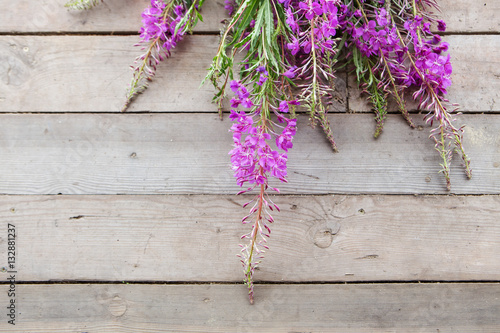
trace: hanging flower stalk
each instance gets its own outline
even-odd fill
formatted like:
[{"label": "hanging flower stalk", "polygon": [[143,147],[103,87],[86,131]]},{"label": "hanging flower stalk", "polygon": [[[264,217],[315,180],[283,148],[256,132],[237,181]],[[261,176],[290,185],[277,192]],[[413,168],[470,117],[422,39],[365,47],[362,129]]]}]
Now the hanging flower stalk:
[{"label": "hanging flower stalk", "polygon": [[191,32],[201,18],[200,10],[204,0],[151,0],[151,6],[146,8],[142,14],[142,21],[143,25],[139,32],[140,32],[141,41],[135,46],[141,46],[144,53],[136,58],[135,65],[131,67],[134,71],[132,80],[126,94],[126,100],[121,110],[122,112],[126,110],[134,98],[145,90],[155,74],[158,64],[170,56],[172,51],[187,32]]},{"label": "hanging flower stalk", "polygon": [[304,106],[308,107],[310,122],[313,127],[319,122],[332,146],[333,150],[338,151],[327,116],[327,109],[334,90],[334,66],[336,62],[337,45],[336,34],[339,25],[337,0],[301,1],[279,0],[284,6],[287,24],[290,32],[287,36],[288,41],[286,45],[288,52],[289,61],[294,64],[287,72],[287,77],[298,81],[298,98]]},{"label": "hanging flower stalk", "polygon": [[[408,87],[405,83],[407,69],[400,53],[401,49],[395,26],[389,24],[388,13],[385,8],[389,2],[385,3],[375,2],[371,5],[365,1],[359,2],[355,0],[350,7],[343,6],[344,15],[350,19],[344,22],[344,29],[347,35],[347,40],[351,43],[349,55],[355,66],[357,78],[364,92],[368,94],[376,115],[375,119],[377,124],[374,136],[378,137],[382,131],[387,112],[387,102],[388,96],[392,96],[403,116],[413,129],[414,125],[407,110],[404,94]],[[377,6],[383,6],[377,12]]]},{"label": "hanging flower stalk", "polygon": [[425,120],[432,125],[436,123],[438,127],[432,128],[430,137],[435,141],[435,147],[442,157],[441,171],[444,175],[448,191],[451,187],[450,166],[453,150],[458,151],[463,160],[467,177],[471,178],[470,160],[465,153],[462,142],[463,138],[463,127],[457,128],[454,124],[453,114],[457,106],[452,104],[444,97],[451,82],[452,67],[449,54],[444,55],[448,48],[448,43],[442,42],[440,36],[431,32],[431,24],[437,24],[438,31],[444,31],[446,27],[445,23],[430,14],[430,9],[438,9],[436,2],[432,0],[397,0],[377,1],[355,0],[343,9],[351,19],[346,22],[346,29],[353,48],[351,56],[356,67],[358,79],[372,102],[376,115],[377,126],[375,137],[380,134],[387,109],[387,96],[391,95],[397,103],[405,119],[413,126],[405,105],[404,93],[413,91],[412,97],[419,102],[419,108],[428,110]]},{"label": "hanging flower stalk", "polygon": [[[235,6],[239,6],[224,33],[217,53],[207,76],[219,90],[214,100],[220,103],[226,94],[226,88],[230,88],[235,96],[231,100],[231,119],[236,122],[232,127],[234,148],[230,151],[232,168],[238,185],[243,187],[247,182],[250,186],[238,194],[247,193],[254,190],[258,192],[254,198],[243,206],[253,204],[248,215],[242,219],[242,223],[252,223],[251,231],[241,237],[247,242],[241,245],[240,257],[243,267],[250,303],[254,302],[254,290],[253,275],[268,247],[266,243],[270,233],[269,224],[275,221],[269,211],[279,210],[268,195],[268,190],[280,191],[269,183],[272,178],[286,183],[287,171],[287,153],[293,146],[292,141],[296,131],[296,120],[293,115],[293,108],[300,103],[291,98],[291,88],[289,78],[291,67],[282,46],[286,41],[285,15],[278,15],[281,5],[272,1],[246,0],[230,6],[231,2],[225,2],[229,10],[234,10]],[[240,80],[234,80],[234,55],[242,49],[247,53],[241,65]],[[291,117],[284,116],[291,113]]]},{"label": "hanging flower stalk", "polygon": [[[267,247],[266,243],[271,231],[268,224],[275,221],[269,212],[275,209],[279,211],[279,207],[273,203],[267,192],[269,188],[279,194],[279,189],[271,187],[269,182],[272,177],[286,183],[288,150],[293,147],[292,141],[296,131],[296,120],[285,117],[282,113],[288,113],[291,105],[296,105],[296,101],[282,101],[276,106],[266,93],[267,85],[275,83],[268,81],[268,72],[264,67],[260,67],[256,70],[260,74],[257,82],[248,82],[253,91],[249,91],[240,81],[232,81],[230,85],[236,97],[232,99],[232,108],[230,117],[235,123],[232,127],[234,148],[230,151],[232,167],[238,185],[243,186],[246,182],[251,186],[237,194],[258,190],[258,194],[250,201],[246,203],[244,207],[254,203],[248,215],[242,219],[243,224],[252,223],[252,227],[250,232],[241,237],[247,241],[241,245],[242,249],[239,256],[244,269],[245,281],[249,291],[249,300],[253,305],[254,295],[253,276],[255,269],[259,264]],[[239,106],[244,106],[252,110],[248,113],[235,109]],[[271,121],[271,114],[275,115],[278,122]],[[275,142],[276,150],[271,147],[271,141]]]}]

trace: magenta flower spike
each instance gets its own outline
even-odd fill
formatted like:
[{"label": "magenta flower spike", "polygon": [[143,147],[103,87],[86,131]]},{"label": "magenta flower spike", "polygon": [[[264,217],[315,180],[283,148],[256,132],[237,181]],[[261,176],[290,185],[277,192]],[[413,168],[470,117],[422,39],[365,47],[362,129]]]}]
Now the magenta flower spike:
[{"label": "magenta flower spike", "polygon": [[182,0],[151,0],[150,6],[144,9],[142,16],[142,26],[139,31],[141,39],[136,46],[140,46],[144,53],[137,57],[135,61],[135,66],[132,66],[133,72],[133,77],[126,95],[126,100],[122,107],[121,112],[125,111],[136,96],[141,93],[147,88],[149,83],[154,77],[158,64],[171,56],[171,52],[183,38],[186,33],[191,31],[199,19],[199,12],[204,0],[197,0],[191,1],[191,5],[187,7]]},{"label": "magenta flower spike", "polygon": [[[269,226],[274,220],[270,213],[274,208],[279,209],[272,201],[267,192],[270,188],[278,193],[278,189],[270,187],[271,177],[286,183],[287,171],[287,151],[293,147],[293,138],[296,132],[296,120],[288,118],[283,115],[289,112],[290,105],[296,105],[297,101],[280,101],[278,106],[270,104],[257,92],[253,88],[262,89],[261,81],[267,82],[269,74],[265,66],[257,67],[255,78],[259,81],[248,83],[249,89],[239,81],[231,81],[230,86],[235,95],[232,101],[233,108],[229,117],[234,122],[230,129],[233,134],[233,148],[230,152],[232,169],[237,183],[240,187],[249,186],[246,190],[239,192],[240,195],[257,189],[258,194],[244,206],[254,203],[250,210],[249,214],[242,219],[242,224],[253,223],[251,231],[241,237],[248,242],[239,246],[242,248],[239,256],[244,269],[245,281],[249,291],[249,300],[253,305],[254,297],[254,290],[253,277],[255,270],[263,258],[264,252],[268,249],[267,240],[271,231]],[[251,111],[236,110],[239,105],[245,107],[246,100]],[[269,116],[270,110],[276,117],[282,125],[272,121]],[[271,147],[271,143],[275,143],[276,148]]]},{"label": "magenta flower spike", "polygon": [[414,127],[405,104],[405,93],[411,92],[413,99],[419,102],[419,108],[429,111],[425,118],[430,125],[437,124],[431,131],[430,137],[435,141],[435,147],[442,157],[441,170],[445,177],[447,190],[451,189],[450,166],[453,149],[457,150],[462,157],[467,178],[471,178],[470,161],[466,154],[462,144],[463,134],[463,127],[458,128],[454,124],[453,113],[458,109],[445,98],[448,88],[451,84],[452,67],[449,54],[444,54],[448,48],[448,44],[441,41],[441,36],[431,31],[431,25],[436,24],[439,31],[444,31],[447,26],[444,22],[435,18],[428,9],[437,8],[437,4],[432,0],[408,1],[382,1],[377,4],[368,6],[366,1],[356,0],[343,8],[346,19],[344,26],[353,49],[351,55],[356,68],[358,80],[372,102],[376,115],[377,126],[375,138],[381,133],[386,113],[388,95],[393,97],[406,120]]}]

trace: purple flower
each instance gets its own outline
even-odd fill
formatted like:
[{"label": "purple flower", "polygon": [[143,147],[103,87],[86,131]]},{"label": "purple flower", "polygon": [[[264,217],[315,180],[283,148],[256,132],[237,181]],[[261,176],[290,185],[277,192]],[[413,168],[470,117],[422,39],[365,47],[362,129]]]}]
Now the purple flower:
[{"label": "purple flower", "polygon": [[241,100],[233,98],[230,100],[230,104],[232,108],[238,108],[241,103]]},{"label": "purple flower", "polygon": [[235,0],[225,0],[224,2],[225,6],[224,7],[226,10],[229,16],[233,16],[232,15],[236,6]]},{"label": "purple flower", "polygon": [[251,108],[255,105],[253,103],[249,98],[245,98],[242,102],[242,106],[246,108]]},{"label": "purple flower", "polygon": [[294,33],[299,33],[299,26],[296,20],[291,8],[287,8],[286,11],[286,22],[290,28]]},{"label": "purple flower", "polygon": [[284,153],[279,155],[275,158],[275,165],[272,171],[272,175],[282,181],[286,181],[287,173],[287,168],[286,164],[287,160],[287,155],[288,154]]},{"label": "purple flower", "polygon": [[265,67],[264,66],[260,66],[255,70],[260,73],[261,73],[266,76],[270,75],[269,74]]},{"label": "purple flower", "polygon": [[384,26],[388,25],[389,21],[388,22],[387,11],[383,8],[378,12],[376,14],[376,18],[378,25],[383,27]]},{"label": "purple flower", "polygon": [[363,30],[363,38],[366,42],[367,41],[369,40],[371,36],[375,35],[377,33],[376,28],[377,25],[375,21],[371,20],[368,23],[368,25],[364,25]]},{"label": "purple flower", "polygon": [[281,101],[279,107],[279,111],[284,113],[288,113],[289,112],[289,108],[288,103],[287,101]]},{"label": "purple flower", "polygon": [[335,15],[336,17],[338,10],[338,6],[337,8],[338,2],[337,0],[321,0],[322,9],[323,13],[331,13]]},{"label": "purple flower", "polygon": [[289,43],[287,43],[287,47],[290,51],[291,50],[292,55],[296,55],[300,50],[300,47],[298,39],[296,39],[293,35],[292,37],[292,41]]},{"label": "purple flower", "polygon": [[437,21],[438,23],[438,27],[437,25],[438,30],[442,32],[446,31],[446,24],[443,20],[439,20]]},{"label": "purple flower", "polygon": [[274,159],[273,152],[269,147],[270,146],[266,146],[265,149],[259,148],[257,152],[257,153],[259,157],[259,165],[265,170],[263,171],[269,172],[276,163]]},{"label": "purple flower", "polygon": [[158,0],[151,0],[151,7],[156,8],[160,10],[163,10],[165,8],[166,4],[165,5],[164,1]]},{"label": "purple flower", "polygon": [[315,14],[317,15],[321,15],[322,11],[321,8],[318,3],[314,2],[312,3],[311,8],[308,3],[304,2],[300,2],[299,4],[299,8],[305,12],[305,16],[308,20],[312,20]]},{"label": "purple flower", "polygon": [[238,81],[234,80],[230,82],[230,86],[231,90],[235,93],[239,90],[240,86],[240,81]]},{"label": "purple flower", "polygon": [[300,45],[301,46],[304,53],[306,54],[310,53],[312,47],[312,43],[308,40],[304,40]]},{"label": "purple flower", "polygon": [[382,47],[386,45],[386,41],[385,37],[387,33],[386,32],[385,30],[381,30],[373,34],[369,41],[374,51],[378,50],[382,45]]},{"label": "purple flower", "polygon": [[239,88],[240,88],[236,93],[240,99],[249,99],[247,98],[251,95],[250,94],[246,87],[240,84],[239,83]]},{"label": "purple flower", "polygon": [[294,66],[290,67],[287,71],[283,73],[283,75],[291,79],[296,77],[294,76],[296,76],[294,72],[297,68],[297,66]]},{"label": "purple flower", "polygon": [[259,80],[257,83],[260,87],[261,86],[267,81],[267,77],[263,75],[260,75]]}]

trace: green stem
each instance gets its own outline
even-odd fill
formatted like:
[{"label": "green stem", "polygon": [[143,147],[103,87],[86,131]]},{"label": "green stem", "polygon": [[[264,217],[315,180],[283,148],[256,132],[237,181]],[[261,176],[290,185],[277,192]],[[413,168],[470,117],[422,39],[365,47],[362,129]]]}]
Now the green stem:
[{"label": "green stem", "polygon": [[[257,216],[252,230],[251,239],[250,250],[248,258],[248,263],[245,274],[246,278],[246,283],[249,290],[249,298],[250,304],[254,304],[253,291],[253,277],[252,268],[253,264],[252,263],[254,252],[256,245],[258,231],[260,228],[260,222],[262,218],[262,212],[265,190],[265,185],[261,184],[259,196],[259,201],[258,205]],[[259,167],[259,174],[262,176],[264,172],[262,167]]]},{"label": "green stem", "polygon": [[[317,74],[317,61],[315,37],[314,33],[315,25],[315,21],[314,18],[311,22],[310,33],[311,46],[312,62],[313,69],[312,96],[312,103],[310,106],[310,118],[313,128],[315,124],[315,120],[319,120],[320,124],[330,143],[334,152],[338,152],[338,149],[334,139],[330,124],[326,114],[325,108],[322,101],[322,94],[318,85]],[[312,6],[312,0],[309,0],[309,6]]]}]

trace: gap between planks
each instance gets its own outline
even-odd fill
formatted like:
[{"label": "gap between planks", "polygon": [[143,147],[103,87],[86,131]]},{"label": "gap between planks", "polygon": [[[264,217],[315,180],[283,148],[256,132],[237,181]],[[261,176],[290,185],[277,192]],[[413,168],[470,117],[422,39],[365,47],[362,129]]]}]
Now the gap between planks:
[{"label": "gap between planks", "polygon": [[[105,285],[228,285],[245,285],[245,281],[183,281],[139,280],[122,280],[118,281],[110,280],[102,280],[98,281],[92,280],[64,280],[56,281],[52,280],[44,281],[22,281],[16,280],[16,285]],[[418,284],[458,284],[500,284],[500,280],[411,280],[397,280],[393,281],[389,280],[345,281],[274,281],[261,280],[253,282],[256,285],[324,285],[373,285],[375,284],[380,285],[403,284],[407,285]],[[10,285],[10,281],[0,281],[0,285]]]}]

